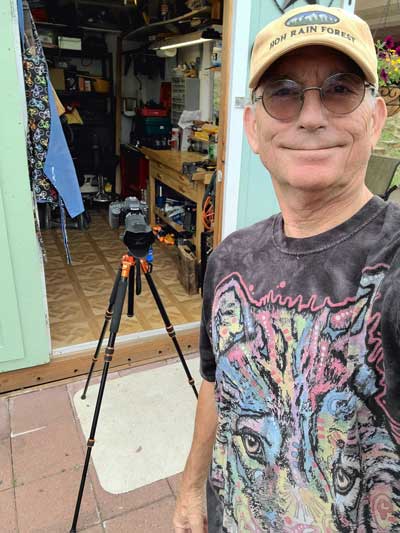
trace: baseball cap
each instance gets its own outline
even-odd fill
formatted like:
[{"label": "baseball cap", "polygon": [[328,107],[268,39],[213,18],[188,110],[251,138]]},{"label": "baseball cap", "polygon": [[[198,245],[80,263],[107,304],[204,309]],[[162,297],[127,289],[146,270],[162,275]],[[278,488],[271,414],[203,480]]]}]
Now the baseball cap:
[{"label": "baseball cap", "polygon": [[264,73],[274,62],[282,56],[298,48],[311,45],[322,45],[338,50],[352,59],[362,70],[367,81],[376,86],[378,85],[376,52],[373,38],[368,24],[358,16],[339,8],[330,8],[317,5],[312,5],[291,10],[270,23],[257,34],[254,44],[251,58],[249,88],[255,89]]}]

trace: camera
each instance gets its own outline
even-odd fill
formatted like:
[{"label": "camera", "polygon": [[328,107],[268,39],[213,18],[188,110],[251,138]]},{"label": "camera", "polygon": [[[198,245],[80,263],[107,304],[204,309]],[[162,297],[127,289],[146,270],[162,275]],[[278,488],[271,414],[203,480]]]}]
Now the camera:
[{"label": "camera", "polygon": [[151,227],[147,224],[147,207],[146,203],[140,201],[135,197],[129,197],[121,202],[112,202],[109,206],[109,224],[112,229],[116,229],[121,225],[125,225],[125,230],[122,236],[122,239],[132,255],[139,258],[144,258],[148,255],[151,244],[155,241],[155,237]]}]

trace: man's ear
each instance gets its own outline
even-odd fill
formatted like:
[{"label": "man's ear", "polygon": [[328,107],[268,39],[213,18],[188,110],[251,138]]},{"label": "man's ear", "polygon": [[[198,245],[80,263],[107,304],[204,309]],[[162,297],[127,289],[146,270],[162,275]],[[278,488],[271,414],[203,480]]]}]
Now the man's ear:
[{"label": "man's ear", "polygon": [[245,130],[248,141],[251,148],[255,154],[259,154],[259,147],[258,130],[256,120],[256,113],[254,107],[250,106],[246,106],[244,111],[243,120]]},{"label": "man's ear", "polygon": [[378,142],[385,124],[387,116],[387,110],[385,102],[382,97],[377,97],[374,108],[372,118],[373,121],[372,126],[372,131],[371,146],[372,150],[375,148]]}]

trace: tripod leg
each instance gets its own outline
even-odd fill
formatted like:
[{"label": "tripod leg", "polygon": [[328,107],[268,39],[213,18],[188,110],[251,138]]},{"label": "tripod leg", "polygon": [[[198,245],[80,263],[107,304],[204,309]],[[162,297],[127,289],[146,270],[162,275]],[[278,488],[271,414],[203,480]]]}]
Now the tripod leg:
[{"label": "tripod leg", "polygon": [[95,443],[95,434],[103,396],[109,367],[113,357],[115,341],[119,327],[122,310],[126,293],[127,284],[127,280],[129,273],[127,269],[123,270],[116,292],[114,311],[110,327],[110,334],[108,344],[105,351],[104,364],[96,405],[89,437],[87,443],[87,450],[80,486],[75,509],[73,521],[71,528],[70,533],[76,533],[76,528],[78,520],[89,464],[92,449]]},{"label": "tripod leg", "polygon": [[99,391],[89,438],[87,442],[87,451],[78,495],[74,515],[73,522],[71,528],[70,533],[76,533],[76,528],[78,520],[81,503],[90,460],[91,452],[95,442],[94,438],[103,395],[110,362],[113,356],[107,354],[108,346],[106,350],[105,360]]},{"label": "tripod leg", "polygon": [[141,276],[141,266],[140,261],[137,261],[136,264],[136,295],[140,295],[142,291]]},{"label": "tripod leg", "polygon": [[128,303],[127,316],[129,317],[133,317],[134,315],[134,291],[135,273],[135,269],[131,268],[129,273],[128,286]]},{"label": "tripod leg", "polygon": [[110,321],[113,313],[113,308],[116,296],[118,286],[121,274],[122,267],[120,266],[115,279],[112,291],[110,296],[109,303],[108,307],[105,313],[105,318],[100,336],[98,342],[95,353],[92,359],[92,361],[87,378],[83,393],[82,394],[81,399],[85,399],[86,397],[87,390],[89,386],[92,374],[100,352],[105,334],[107,330],[109,321]]},{"label": "tripod leg", "polygon": [[192,376],[185,360],[176,336],[175,330],[170,321],[161,299],[158,292],[153,280],[150,272],[144,266],[143,270],[150,289],[155,300],[165,325],[166,330],[168,334],[171,338],[174,344],[179,357],[187,377],[189,384],[192,388],[197,399],[198,393]]}]

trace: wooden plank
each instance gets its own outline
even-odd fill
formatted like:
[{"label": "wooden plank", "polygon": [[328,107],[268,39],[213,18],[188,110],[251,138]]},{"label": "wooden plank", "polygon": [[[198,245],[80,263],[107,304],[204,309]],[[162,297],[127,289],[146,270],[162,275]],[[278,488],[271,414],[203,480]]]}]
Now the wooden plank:
[{"label": "wooden plank", "polygon": [[185,151],[167,150],[157,150],[145,147],[139,147],[140,151],[151,160],[159,163],[177,172],[182,173],[182,167],[183,163],[188,163],[207,160],[207,156],[199,153]]},{"label": "wooden plank", "polygon": [[171,219],[165,214],[159,208],[155,207],[155,215],[157,216],[167,224],[169,225],[178,232],[182,232],[185,231],[184,226],[180,224],[178,224]]},{"label": "wooden plank", "polygon": [[211,19],[214,21],[220,21],[222,17],[222,0],[212,0],[211,7]]},{"label": "wooden plank", "polygon": [[233,5],[234,0],[224,0],[223,28],[222,55],[221,78],[221,88],[220,111],[218,147],[217,166],[217,172],[222,176],[222,180],[216,182],[216,199],[214,229],[214,247],[221,241],[222,235],[222,220],[223,204],[224,182],[223,178],[225,169],[226,145],[229,97],[229,88],[230,72],[231,68],[230,63],[230,54],[232,38]]},{"label": "wooden plank", "polygon": [[149,167],[149,221],[151,226],[155,226],[155,215],[154,211],[155,207],[155,175],[154,162],[150,160]]},{"label": "wooden plank", "polygon": [[203,229],[202,216],[202,202],[205,188],[205,184],[208,184],[211,178],[212,173],[202,172],[193,174],[193,181],[181,172],[183,162],[188,162],[197,161],[204,157],[200,154],[196,154],[192,152],[186,152],[154,150],[145,147],[141,147],[141,151],[150,161],[150,176],[149,180],[150,186],[150,195],[149,216],[150,224],[154,225],[156,211],[155,208],[155,189],[154,180],[156,180],[196,203],[196,231],[194,237],[196,248],[196,255],[199,262],[201,258],[201,233]]},{"label": "wooden plank", "polygon": [[[95,350],[86,350],[55,358],[46,364],[10,372],[0,373],[0,394],[65,379],[74,376],[86,376]],[[161,361],[177,357],[174,345],[166,332],[146,339],[117,344],[110,368],[115,369],[134,367],[147,363]],[[177,332],[177,339],[184,355],[189,355],[198,351],[199,339],[199,330],[197,328],[190,330]],[[96,370],[102,370],[104,362],[102,353],[96,365]]]},{"label": "wooden plank", "polygon": [[192,175],[192,180],[195,181],[199,181],[203,183],[205,184],[203,185],[207,185],[209,184],[211,180],[212,174],[211,172],[197,172]]},{"label": "wooden plank", "polygon": [[161,167],[153,167],[155,170],[154,178],[170,187],[179,193],[183,195],[196,203],[197,197],[196,193],[197,189],[196,184],[189,182],[188,178],[184,176],[180,175],[176,173],[168,172],[168,170]]}]

